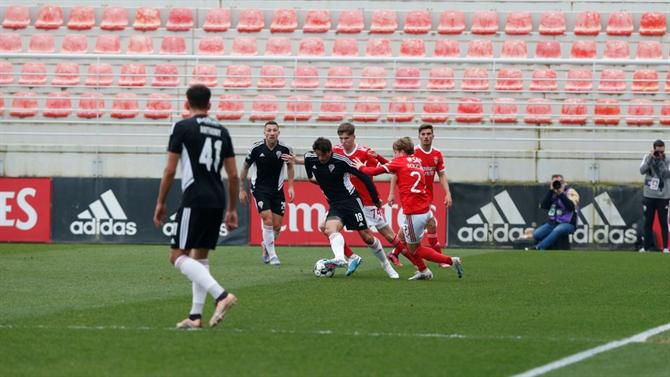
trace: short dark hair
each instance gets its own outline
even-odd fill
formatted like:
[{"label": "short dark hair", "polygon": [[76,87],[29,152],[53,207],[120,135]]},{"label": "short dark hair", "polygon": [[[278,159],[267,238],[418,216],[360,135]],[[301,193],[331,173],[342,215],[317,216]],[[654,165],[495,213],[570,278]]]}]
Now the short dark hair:
[{"label": "short dark hair", "polygon": [[332,151],[332,144],[329,139],[321,137],[318,137],[314,142],[312,146],[313,151],[319,151],[323,153],[327,153],[331,151]]},{"label": "short dark hair", "polygon": [[551,177],[552,180],[558,178],[560,178],[560,180],[563,180],[564,178],[562,174],[553,174]]},{"label": "short dark hair", "polygon": [[411,138],[407,137],[402,137],[394,142],[393,145],[393,150],[402,151],[403,151],[408,155],[413,155],[414,151],[414,146],[412,141]]},{"label": "short dark hair", "polygon": [[343,134],[344,133],[348,134],[349,135],[354,135],[355,133],[355,127],[352,123],[348,122],[345,122],[340,124],[337,130],[337,132],[338,136]]},{"label": "short dark hair", "polygon": [[433,127],[431,124],[423,124],[419,127],[418,132],[420,135],[421,131],[426,130],[424,129],[429,129],[433,132],[434,132]]},{"label": "short dark hair", "polygon": [[270,120],[265,123],[264,127],[267,127],[269,125],[274,125],[278,127],[279,127],[279,125],[276,121]]},{"label": "short dark hair", "polygon": [[654,148],[659,147],[664,147],[665,145],[663,141],[664,140],[657,139],[659,140],[654,141],[653,146]]},{"label": "short dark hair", "polygon": [[208,108],[210,101],[211,97],[211,93],[210,89],[206,86],[201,84],[197,84],[190,86],[186,93],[187,99],[190,107],[193,108],[203,110]]}]

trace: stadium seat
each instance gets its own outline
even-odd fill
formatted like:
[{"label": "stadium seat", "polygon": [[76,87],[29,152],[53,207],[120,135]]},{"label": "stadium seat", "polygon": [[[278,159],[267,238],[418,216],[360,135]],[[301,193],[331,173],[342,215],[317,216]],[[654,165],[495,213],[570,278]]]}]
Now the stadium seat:
[{"label": "stadium seat", "polygon": [[653,125],[654,121],[654,107],[653,102],[647,99],[641,99],[637,98],[631,100],[628,104],[627,116],[625,120],[627,125],[638,126],[649,126]]},{"label": "stadium seat", "polygon": [[449,90],[455,88],[454,73],[452,68],[445,66],[437,66],[431,68],[427,85],[427,88],[431,90]]},{"label": "stadium seat", "polygon": [[628,41],[622,40],[607,40],[605,46],[604,52],[603,54],[604,58],[613,59],[630,59],[630,52],[629,45]]},{"label": "stadium seat", "polygon": [[597,100],[594,110],[594,123],[598,125],[618,125],[620,121],[620,107],[618,99],[608,98],[601,98]]},{"label": "stadium seat", "polygon": [[36,29],[42,29],[49,30],[56,29],[60,28],[63,24],[63,11],[60,6],[52,5],[42,5],[39,10],[36,21],[34,25]]},{"label": "stadium seat", "polygon": [[670,125],[670,100],[667,100],[662,103],[660,113],[661,114],[660,119],[660,124],[665,126]]},{"label": "stadium seat", "polygon": [[420,76],[421,73],[419,68],[415,67],[398,67],[395,72],[395,89],[419,89],[421,85],[421,81]]},{"label": "stadium seat", "polygon": [[626,83],[625,74],[623,70],[619,69],[613,69],[603,69],[600,76],[600,80],[598,89],[600,92],[611,93],[617,93],[622,92],[626,90]]},{"label": "stadium seat", "polygon": [[510,39],[504,41],[502,46],[501,57],[506,58],[528,58],[528,52],[526,42],[523,40]]},{"label": "stadium seat", "polygon": [[81,118],[91,119],[92,118],[98,118],[103,116],[105,108],[105,104],[103,94],[99,92],[86,92],[79,95],[79,100],[77,110],[77,116]]},{"label": "stadium seat", "polygon": [[561,35],[565,33],[566,29],[566,21],[565,16],[563,12],[553,11],[549,11],[541,14],[540,18],[540,22],[538,30],[541,35]]},{"label": "stadium seat", "polygon": [[381,90],[386,88],[387,82],[387,73],[385,68],[381,66],[367,66],[363,68],[363,69],[359,86],[360,89],[376,90]]},{"label": "stadium seat", "polygon": [[230,9],[226,8],[213,8],[208,10],[206,16],[205,21],[203,25],[203,30],[206,32],[225,32],[230,28],[231,24],[231,18]]},{"label": "stadium seat", "polygon": [[561,114],[559,120],[560,124],[565,124],[584,125],[587,120],[587,109],[586,100],[579,98],[568,98],[564,100],[561,109]]},{"label": "stadium seat", "polygon": [[297,66],[294,72],[294,79],[292,85],[294,88],[303,89],[313,89],[319,87],[319,75],[317,67],[308,65],[304,65],[300,66]]},{"label": "stadium seat", "polygon": [[541,40],[536,43],[536,47],[535,56],[537,58],[548,58],[546,59],[555,58],[561,58],[561,43],[557,40]]},{"label": "stadium seat", "polygon": [[420,119],[424,122],[433,123],[445,123],[448,119],[449,106],[447,101],[441,97],[433,96],[428,96],[423,105],[423,112]]},{"label": "stadium seat", "polygon": [[14,117],[23,118],[32,117],[37,115],[38,110],[38,105],[37,94],[30,92],[19,92],[12,95],[12,105],[10,111],[10,116]]},{"label": "stadium seat", "polygon": [[217,81],[217,67],[213,64],[204,64],[200,63],[195,65],[192,70],[192,74],[191,79],[189,85],[201,84],[210,87],[216,87],[218,82]]},{"label": "stadium seat", "polygon": [[129,63],[121,65],[121,72],[120,77],[118,83],[121,86],[144,86],[146,82],[146,69],[144,64],[140,63]]},{"label": "stadium seat", "polygon": [[241,119],[244,114],[244,103],[240,95],[236,94],[223,94],[219,98],[218,108],[216,114],[217,119],[222,120],[237,120]]},{"label": "stadium seat", "polygon": [[465,29],[465,17],[463,12],[459,11],[445,11],[440,14],[438,29],[437,29],[439,34],[461,34]]},{"label": "stadium seat", "polygon": [[468,44],[467,57],[476,58],[493,58],[493,47],[492,40],[488,39],[484,40],[471,40]]},{"label": "stadium seat", "polygon": [[30,11],[29,7],[21,5],[10,5],[5,8],[5,12],[4,19],[2,24],[3,28],[10,29],[23,29],[27,27],[30,23]]},{"label": "stadium seat", "polygon": [[353,10],[347,10],[341,11],[338,18],[337,33],[359,33],[363,31],[364,27],[364,18],[362,10],[358,9]]},{"label": "stadium seat", "polygon": [[69,116],[72,110],[72,106],[70,94],[68,92],[61,91],[57,92],[52,92],[47,95],[46,100],[46,107],[43,112],[43,116],[50,118],[60,118]]},{"label": "stadium seat", "polygon": [[390,40],[386,39],[376,39],[372,38],[368,40],[366,48],[366,56],[384,56],[388,57],[392,56],[392,52],[390,42]]},{"label": "stadium seat", "polygon": [[225,45],[224,38],[219,36],[205,36],[200,39],[198,46],[198,54],[207,55],[224,55],[224,47]]},{"label": "stadium seat", "polygon": [[287,99],[286,112],[284,116],[284,120],[289,121],[306,121],[310,119],[312,115],[312,108],[311,97],[302,95],[297,95],[295,96],[291,96]]},{"label": "stadium seat", "polygon": [[471,34],[485,35],[496,34],[499,29],[498,14],[494,11],[476,11],[473,15],[471,30]]},{"label": "stadium seat", "polygon": [[260,9],[254,9],[241,9],[239,15],[239,20],[237,26],[237,32],[259,32],[265,27],[263,11]]},{"label": "stadium seat", "polygon": [[325,95],[321,101],[319,114],[317,118],[318,121],[342,121],[346,115],[347,109],[347,104],[345,98],[341,96],[337,95]]},{"label": "stadium seat", "polygon": [[100,25],[100,29],[104,30],[113,31],[124,30],[128,25],[128,21],[129,17],[127,8],[116,6],[108,6],[103,9],[102,15],[102,19]]},{"label": "stadium seat", "polygon": [[633,19],[631,14],[627,12],[613,12],[609,14],[608,21],[606,29],[606,34],[614,36],[630,36],[634,29],[633,23]]},{"label": "stadium seat", "polygon": [[51,53],[55,52],[55,42],[54,35],[49,33],[36,33],[31,36],[28,49],[28,52],[35,53]]},{"label": "stadium seat", "polygon": [[252,113],[249,120],[256,121],[264,121],[273,120],[276,118],[278,109],[278,102],[277,98],[273,95],[258,95],[254,100],[252,106]]},{"label": "stadium seat", "polygon": [[226,77],[223,84],[225,88],[247,88],[251,86],[251,67],[247,65],[228,65],[226,71]]},{"label": "stadium seat", "polygon": [[640,19],[639,30],[640,35],[647,36],[661,36],[665,35],[667,27],[666,23],[667,23],[665,14],[658,12],[647,12],[642,15]]},{"label": "stadium seat", "polygon": [[387,10],[382,10],[378,9],[373,11],[371,21],[370,34],[391,34],[396,31],[398,26],[397,21],[397,16],[396,12]]},{"label": "stadium seat", "polygon": [[12,83],[14,80],[13,70],[13,66],[12,63],[5,61],[0,61],[0,84],[6,85]]},{"label": "stadium seat", "polygon": [[190,31],[193,27],[194,23],[193,16],[193,10],[190,8],[178,7],[174,7],[169,10],[166,26],[167,31],[177,32]]},{"label": "stadium seat", "polygon": [[506,91],[519,91],[523,89],[523,76],[521,70],[516,68],[500,68],[497,73],[496,83],[495,90]]},{"label": "stadium seat", "polygon": [[285,37],[270,37],[267,39],[266,46],[265,55],[278,56],[287,56],[292,54],[291,47],[291,42],[289,38]]},{"label": "stadium seat", "polygon": [[172,111],[172,95],[165,93],[151,93],[148,97],[146,104],[144,113],[144,117],[148,119],[169,119]]},{"label": "stadium seat", "polygon": [[113,67],[109,64],[90,64],[87,73],[87,77],[85,81],[85,85],[90,86],[111,86],[113,82]]},{"label": "stadium seat", "polygon": [[409,11],[406,17],[404,27],[404,32],[407,34],[426,34],[431,31],[432,23],[432,18],[430,12],[426,10],[420,10],[416,11]]},{"label": "stadium seat", "polygon": [[358,44],[356,39],[342,38],[338,38],[334,40],[332,54],[334,56],[358,56],[359,51],[358,50]]},{"label": "stadium seat", "polygon": [[666,93],[670,92],[670,70],[666,76],[665,89],[665,91]]},{"label": "stadium seat", "polygon": [[594,36],[599,34],[601,30],[601,18],[600,13],[593,11],[585,11],[576,14],[574,30],[574,35],[583,35]]},{"label": "stadium seat", "polygon": [[423,39],[403,39],[401,43],[400,50],[400,55],[406,57],[421,57],[425,56],[425,43]]},{"label": "stadium seat", "polygon": [[160,54],[186,54],[186,42],[184,37],[178,36],[169,36],[167,35],[162,38],[160,49]]},{"label": "stadium seat", "polygon": [[294,9],[278,9],[274,10],[270,28],[271,33],[290,33],[294,32],[297,28],[298,23],[297,18],[297,11]]},{"label": "stadium seat", "polygon": [[351,66],[330,66],[328,70],[327,79],[325,84],[325,88],[332,89],[351,89],[353,85],[353,81],[352,77],[353,75]]},{"label": "stadium seat", "polygon": [[82,34],[68,34],[63,37],[61,48],[61,52],[66,53],[79,54],[83,54],[87,53],[88,49],[88,40],[86,36]]},{"label": "stadium seat", "polygon": [[492,108],[492,114],[491,121],[494,123],[517,123],[517,111],[516,99],[512,98],[495,98]]},{"label": "stadium seat", "polygon": [[125,92],[116,94],[112,103],[112,109],[110,115],[112,118],[121,119],[129,119],[134,118],[139,114],[138,105],[137,94],[130,92]]},{"label": "stadium seat", "polygon": [[305,38],[300,41],[298,55],[305,56],[321,56],[325,55],[325,45],[323,39],[319,38],[309,37],[310,38]]},{"label": "stadium seat", "polygon": [[570,54],[571,58],[580,59],[592,59],[596,58],[597,51],[596,48],[596,41],[592,40],[579,40],[574,42],[573,41]]},{"label": "stadium seat", "polygon": [[551,69],[535,69],[532,74],[532,78],[531,83],[529,88],[531,91],[550,92],[556,91],[558,89],[557,80],[557,74],[555,70]]},{"label": "stadium seat", "polygon": [[1,95],[0,98],[0,115],[4,115],[5,106],[5,102],[3,97]]},{"label": "stadium seat", "polygon": [[89,6],[75,6],[70,9],[70,13],[68,22],[67,27],[72,30],[88,30],[92,29],[95,25],[96,17],[94,8]]},{"label": "stadium seat", "polygon": [[46,73],[46,68],[44,63],[32,62],[27,62],[22,65],[21,69],[21,73],[19,81],[19,85],[29,85],[27,86],[41,85],[45,84],[47,80]]},{"label": "stadium seat", "polygon": [[257,87],[262,89],[269,88],[283,88],[285,85],[285,76],[284,67],[279,65],[265,65],[260,68],[260,78],[257,84]]},{"label": "stadium seat", "polygon": [[638,42],[637,48],[636,59],[662,59],[662,46],[660,42],[656,41],[646,41],[642,40]]},{"label": "stadium seat", "polygon": [[593,82],[592,69],[590,68],[582,69],[584,68],[574,68],[568,70],[567,76],[567,80],[565,84],[565,90],[571,92],[586,92],[590,91],[593,87]]},{"label": "stadium seat", "polygon": [[488,73],[487,69],[481,68],[465,68],[463,75],[463,79],[461,83],[461,89],[467,91],[484,91],[488,90],[489,86]]},{"label": "stadium seat", "polygon": [[79,85],[80,81],[80,66],[76,63],[72,63],[67,62],[63,63],[57,63],[55,70],[55,74],[51,84],[54,86],[70,86]]},{"label": "stadium seat", "polygon": [[329,11],[325,10],[311,10],[307,12],[303,28],[303,32],[308,33],[324,33],[330,30],[331,26],[331,16]]},{"label": "stadium seat", "polygon": [[139,35],[131,35],[128,42],[128,46],[127,50],[128,54],[153,54],[154,50],[153,46],[153,42],[151,36],[144,34]]},{"label": "stadium seat", "polygon": [[529,34],[532,30],[532,20],[530,12],[512,12],[507,15],[505,26],[505,33],[509,35],[524,35]]},{"label": "stadium seat", "polygon": [[120,38],[118,35],[108,34],[101,34],[96,37],[95,53],[102,54],[120,54],[121,52]]},{"label": "stadium seat", "polygon": [[134,22],[133,24],[133,28],[138,31],[157,31],[161,24],[160,11],[158,8],[148,7],[141,7],[136,9]]},{"label": "stadium seat", "polygon": [[634,93],[651,93],[658,92],[659,88],[659,76],[657,71],[652,69],[642,69],[634,71],[633,75],[633,79],[631,88]]},{"label": "stadium seat", "polygon": [[547,124],[551,123],[552,119],[551,120],[552,111],[550,101],[544,98],[532,98],[527,101],[525,114],[524,118],[524,122],[530,124]]},{"label": "stadium seat", "polygon": [[460,46],[458,40],[452,39],[451,40],[447,39],[439,39],[435,41],[434,56],[437,57],[460,57]]},{"label": "stadium seat", "polygon": [[357,98],[354,107],[354,112],[352,118],[354,121],[363,122],[373,122],[378,121],[381,115],[381,105],[378,98],[374,96],[361,96]]},{"label": "stadium seat", "polygon": [[406,97],[393,97],[390,102],[388,108],[387,120],[393,122],[408,122],[414,120],[415,113],[414,98],[410,97]]},{"label": "stadium seat", "polygon": [[481,99],[473,97],[464,97],[459,99],[455,120],[459,122],[472,123],[480,122],[484,119],[483,112],[483,107]]},{"label": "stadium seat", "polygon": [[174,87],[178,85],[179,81],[178,72],[178,67],[174,64],[156,64],[154,68],[153,80],[152,81],[152,86],[157,87]]}]

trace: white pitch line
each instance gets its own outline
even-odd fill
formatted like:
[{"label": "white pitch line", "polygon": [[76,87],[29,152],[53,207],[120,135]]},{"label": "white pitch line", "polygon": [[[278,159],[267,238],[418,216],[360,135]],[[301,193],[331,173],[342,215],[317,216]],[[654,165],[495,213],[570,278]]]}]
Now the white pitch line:
[{"label": "white pitch line", "polygon": [[610,342],[572,355],[513,376],[511,377],[534,377],[542,375],[552,371],[569,365],[574,364],[602,353],[634,343],[640,343],[644,342],[649,338],[660,333],[670,330],[670,322],[669,323],[653,328],[627,338]]}]

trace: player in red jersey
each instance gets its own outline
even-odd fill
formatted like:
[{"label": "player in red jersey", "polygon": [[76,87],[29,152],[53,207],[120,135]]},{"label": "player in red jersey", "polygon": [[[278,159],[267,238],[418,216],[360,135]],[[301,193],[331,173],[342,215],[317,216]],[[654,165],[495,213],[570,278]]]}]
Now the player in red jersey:
[{"label": "player in red jersey", "polygon": [[[433,182],[436,174],[439,178],[439,182],[445,192],[444,204],[448,209],[452,204],[452,199],[446,174],[442,152],[432,146],[434,137],[433,126],[429,124],[424,124],[419,127],[419,134],[420,146],[416,146],[414,150],[414,155],[420,159],[426,176],[426,190],[431,203],[434,201],[433,186]],[[430,246],[438,252],[442,252],[437,233],[437,220],[426,229],[426,237]],[[397,248],[387,256],[396,266],[403,266],[398,259],[400,252]],[[389,203],[393,203],[394,198],[395,182],[392,177],[388,201]],[[441,267],[450,267],[447,265],[441,265]]]},{"label": "player in red jersey", "polygon": [[404,137],[393,143],[394,158],[391,162],[375,168],[365,166],[363,162],[359,160],[354,161],[356,167],[365,174],[376,175],[384,173],[390,173],[395,175],[398,184],[400,200],[405,216],[402,235],[407,244],[409,251],[406,255],[418,270],[409,280],[429,280],[433,277],[432,272],[424,265],[422,258],[440,264],[447,264],[453,266],[459,278],[464,274],[460,258],[443,255],[431,248],[421,245],[421,239],[425,230],[431,227],[435,227],[435,219],[430,208],[431,201],[426,189],[425,179],[426,175],[419,158],[414,155],[414,146],[410,138]]}]

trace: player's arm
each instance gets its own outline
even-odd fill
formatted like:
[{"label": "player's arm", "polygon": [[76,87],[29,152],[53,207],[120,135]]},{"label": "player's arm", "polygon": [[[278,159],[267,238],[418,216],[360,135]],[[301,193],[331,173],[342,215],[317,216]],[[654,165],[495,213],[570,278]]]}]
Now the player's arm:
[{"label": "player's arm", "polygon": [[390,161],[372,149],[369,149],[368,151],[368,155],[376,160],[381,164],[386,164]]},{"label": "player's arm", "polygon": [[287,162],[287,171],[288,187],[289,203],[293,202],[295,196],[294,185],[294,178],[295,174],[294,163],[290,162],[292,163]]},{"label": "player's arm", "polygon": [[394,173],[391,178],[389,186],[389,192],[387,200],[388,204],[392,206],[395,200],[395,192],[397,181],[397,177]]},{"label": "player's arm", "polygon": [[171,152],[168,152],[168,159],[160,184],[153,220],[155,226],[159,228],[161,225],[166,213],[166,202],[169,191],[175,177],[178,164],[180,158],[180,154]]},{"label": "player's arm", "polygon": [[246,161],[244,162],[243,163],[242,170],[240,174],[239,183],[239,199],[242,204],[246,204],[248,199],[247,197],[246,184],[248,175],[249,167],[249,166]]},{"label": "player's arm", "polygon": [[448,182],[447,176],[445,171],[438,171],[438,175],[440,183],[445,192],[445,196],[444,203],[447,208],[451,207],[453,203]]},{"label": "player's arm", "polygon": [[[235,157],[226,157],[224,160],[224,166],[228,179],[228,192],[229,198],[234,198],[239,196],[239,187],[240,181],[238,175]],[[238,227],[237,208],[237,201],[233,200],[229,200],[225,216],[225,223],[228,230],[233,230]]]},{"label": "player's arm", "polygon": [[303,161],[308,179],[309,182],[316,185],[319,185],[314,176],[312,171],[312,167],[315,163],[313,160],[306,157],[305,158],[304,156]]},{"label": "player's arm", "polygon": [[[354,175],[360,179],[365,185],[370,195],[373,202],[377,204],[378,207],[381,207],[381,202],[376,188],[370,176],[357,169],[354,165],[346,164],[346,171]],[[376,168],[381,168],[380,166]]]},{"label": "player's arm", "polygon": [[361,160],[356,158],[357,159],[352,160],[354,168],[359,172],[363,173],[365,175],[370,175],[374,176],[389,172],[388,168],[385,167],[385,165],[373,167],[369,167],[364,164]]}]

